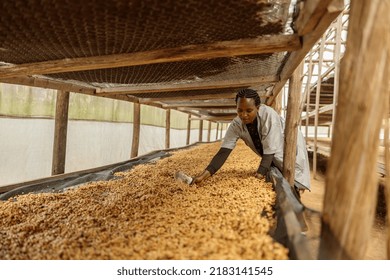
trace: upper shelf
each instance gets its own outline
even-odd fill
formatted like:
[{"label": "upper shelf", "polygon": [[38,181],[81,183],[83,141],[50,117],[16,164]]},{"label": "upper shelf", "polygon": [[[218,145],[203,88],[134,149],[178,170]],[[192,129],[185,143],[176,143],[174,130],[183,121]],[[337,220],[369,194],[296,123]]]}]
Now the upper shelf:
[{"label": "upper shelf", "polygon": [[[337,0],[299,2],[286,0],[219,0],[175,1],[139,0],[81,1],[3,0],[0,4],[0,82],[42,87],[125,100],[166,108],[173,108],[210,120],[228,120],[234,116],[234,103],[228,106],[222,102],[215,102],[212,107],[207,103],[212,100],[233,99],[237,90],[247,87],[255,88],[264,100],[271,103],[299,63],[330,24],[343,9],[343,1]],[[180,101],[194,102],[194,106],[181,106]],[[205,100],[204,104],[198,100]]]}]

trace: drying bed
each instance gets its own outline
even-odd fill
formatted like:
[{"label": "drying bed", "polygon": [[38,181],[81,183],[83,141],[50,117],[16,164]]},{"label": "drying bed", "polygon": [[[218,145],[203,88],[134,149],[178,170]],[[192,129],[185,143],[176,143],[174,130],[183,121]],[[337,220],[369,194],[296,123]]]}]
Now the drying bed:
[{"label": "drying bed", "polygon": [[155,161],[138,165],[127,171],[117,172],[113,180],[92,182],[69,189],[61,193],[33,193],[16,196],[0,202],[0,237],[2,241],[0,259],[183,259],[196,260],[219,259],[288,259],[288,249],[273,239],[271,235],[276,226],[275,209],[276,194],[271,183],[258,180],[253,176],[260,159],[240,141],[220,171],[199,186],[189,186],[175,181],[173,175],[178,169],[192,175],[202,172],[219,148],[220,143],[202,144],[186,149],[171,152],[171,156]]}]

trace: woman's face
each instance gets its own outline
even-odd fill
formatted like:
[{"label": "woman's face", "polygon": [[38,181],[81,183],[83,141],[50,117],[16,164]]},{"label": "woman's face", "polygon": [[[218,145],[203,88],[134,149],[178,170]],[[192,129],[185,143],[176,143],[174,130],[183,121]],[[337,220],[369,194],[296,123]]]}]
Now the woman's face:
[{"label": "woman's face", "polygon": [[246,124],[253,123],[257,115],[257,113],[259,106],[255,106],[255,100],[252,98],[238,98],[237,103],[237,113],[239,117],[245,125]]}]

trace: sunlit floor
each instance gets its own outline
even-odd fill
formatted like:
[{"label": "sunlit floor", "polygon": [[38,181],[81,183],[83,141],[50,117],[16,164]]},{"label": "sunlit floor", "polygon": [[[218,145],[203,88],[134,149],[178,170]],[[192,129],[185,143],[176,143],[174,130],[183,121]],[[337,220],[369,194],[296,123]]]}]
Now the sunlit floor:
[{"label": "sunlit floor", "polygon": [[[376,219],[372,232],[372,237],[370,241],[365,259],[370,260],[382,260],[387,259],[386,246],[387,239],[386,228],[383,221]],[[325,189],[325,177],[318,172],[315,180],[312,175],[311,184],[312,192],[305,192],[302,196],[302,203],[309,208],[317,211],[322,212],[323,200]],[[312,245],[314,258],[317,258],[317,254],[319,245],[320,230],[321,226],[320,214],[311,211],[310,214],[306,215],[306,220],[309,229],[305,234]]]}]

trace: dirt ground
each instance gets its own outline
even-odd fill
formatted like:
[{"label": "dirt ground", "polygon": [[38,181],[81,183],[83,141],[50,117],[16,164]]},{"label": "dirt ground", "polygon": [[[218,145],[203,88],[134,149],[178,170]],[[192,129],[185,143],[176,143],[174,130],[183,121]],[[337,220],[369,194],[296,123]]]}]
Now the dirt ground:
[{"label": "dirt ground", "polygon": [[[378,213],[375,222],[375,224],[372,230],[372,237],[368,247],[365,259],[368,260],[388,260],[386,251],[387,233],[387,229],[385,225],[385,219],[382,213]],[[302,203],[309,208],[317,211],[322,212],[323,199],[325,191],[325,176],[321,173],[317,173],[315,180],[312,173],[311,184],[312,188],[312,192],[307,192],[302,195]],[[309,229],[306,233],[313,250],[312,254],[316,257],[318,250],[321,225],[320,214],[313,212],[306,216],[306,219]]]}]

